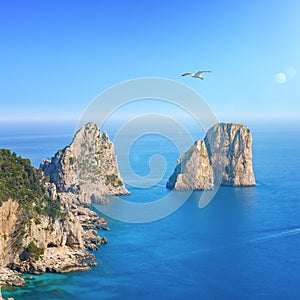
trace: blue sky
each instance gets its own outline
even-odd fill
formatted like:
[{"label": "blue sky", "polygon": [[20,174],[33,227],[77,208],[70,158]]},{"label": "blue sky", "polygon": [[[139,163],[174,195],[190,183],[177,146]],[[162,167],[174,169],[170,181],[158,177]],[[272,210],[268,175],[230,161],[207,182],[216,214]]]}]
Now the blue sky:
[{"label": "blue sky", "polygon": [[[1,100],[0,120],[76,120],[94,97],[102,91],[122,81],[141,77],[161,77],[179,81],[199,92],[207,101],[220,121],[266,120],[273,119],[277,120],[300,119],[300,1],[138,1],[12,1],[0,1],[0,72]],[[190,72],[208,68],[213,72],[207,75],[204,81],[179,76],[184,72]]]}]

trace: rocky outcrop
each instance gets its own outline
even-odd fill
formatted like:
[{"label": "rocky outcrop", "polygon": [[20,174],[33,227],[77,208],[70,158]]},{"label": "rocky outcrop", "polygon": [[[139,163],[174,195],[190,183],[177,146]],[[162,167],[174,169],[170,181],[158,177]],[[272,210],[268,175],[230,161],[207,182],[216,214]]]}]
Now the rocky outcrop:
[{"label": "rocky outcrop", "polygon": [[57,192],[55,184],[49,182],[40,169],[33,168],[29,159],[24,159],[6,149],[0,149],[0,255],[0,284],[20,285],[24,283],[17,272],[39,274],[46,272],[66,272],[84,270],[96,265],[95,256],[89,253],[88,250],[97,250],[99,245],[107,243],[107,238],[99,236],[97,229],[108,230],[105,219],[100,217],[93,211],[88,208],[80,206],[70,202],[68,192]]},{"label": "rocky outcrop", "polygon": [[203,140],[198,140],[177,162],[177,164],[173,174],[169,179],[167,184],[167,188],[171,189],[180,190],[201,190],[212,189],[214,186],[214,180],[212,166],[211,168],[209,157],[206,148],[206,146]]},{"label": "rocky outcrop", "polygon": [[89,261],[93,261],[95,258],[95,256],[82,249],[75,250],[67,246],[62,247],[50,247],[46,248],[42,258],[35,260],[25,260],[11,263],[10,268],[22,273],[41,274],[46,272],[63,273],[74,271],[85,271],[90,269],[90,265]]},{"label": "rocky outcrop", "polygon": [[105,244],[107,243],[107,239],[105,237],[103,238],[99,237],[99,236],[96,230],[92,229],[89,230],[84,233],[85,247],[90,250],[98,250],[98,245]]},{"label": "rocky outcrop", "polygon": [[[46,272],[68,272],[89,269],[91,265],[95,265],[94,256],[86,250],[97,250],[99,245],[108,242],[105,237],[100,237],[94,229],[106,225],[104,218],[99,218],[96,213],[87,208],[74,205],[70,205],[62,199],[60,199],[62,206],[63,214],[61,219],[52,220],[54,219],[42,215],[37,218],[30,220],[20,231],[20,222],[22,222],[22,210],[16,202],[11,199],[3,203],[0,209],[0,220],[1,242],[0,246],[1,254],[1,265],[22,273],[27,273],[40,274]],[[18,278],[16,273],[5,268],[0,277],[0,284],[3,282],[16,285],[21,284],[25,281]],[[90,229],[89,231],[83,231],[87,223]],[[29,245],[34,245],[33,250],[29,253]],[[85,216],[81,219],[79,216]]]},{"label": "rocky outcrop", "polygon": [[[42,215],[30,221],[20,231],[20,223],[22,223],[22,210],[16,202],[10,199],[4,202],[0,208],[0,227],[1,237],[0,241],[1,259],[0,276],[0,284],[20,285],[24,283],[23,279],[19,278],[17,273],[12,270],[24,273],[40,274],[46,272],[66,272],[84,270],[88,270],[90,266],[97,265],[94,255],[90,254],[86,249],[93,250],[97,250],[99,245],[107,243],[107,238],[99,236],[95,228],[103,229],[107,230],[106,224],[106,220],[88,208],[67,203],[63,198],[59,199],[64,213],[61,219],[54,220],[50,217]],[[34,245],[33,251],[42,251],[33,255],[28,254],[28,245]],[[82,228],[91,228],[87,232]]]},{"label": "rocky outcrop", "polygon": [[0,261],[0,265],[2,266],[13,260],[16,254],[15,248],[14,239],[11,239],[12,234],[14,236],[17,232],[16,224],[19,218],[19,204],[11,199],[6,200],[8,201],[3,202],[0,208],[0,235],[1,233],[0,246],[1,254]]},{"label": "rocky outcrop", "polygon": [[99,217],[96,212],[95,212],[91,210],[86,207],[79,206],[74,209],[74,205],[73,207],[73,213],[78,216],[77,217],[82,227],[86,229],[91,229],[96,228],[104,230],[110,230],[108,226],[106,228],[107,222],[103,217]]},{"label": "rocky outcrop", "polygon": [[212,189],[215,185],[238,186],[251,186],[255,185],[255,178],[252,163],[252,136],[249,129],[245,125],[239,124],[234,124],[220,123],[213,126],[207,133],[204,140],[197,141],[194,146],[185,153],[178,161],[174,171],[167,183],[167,188],[178,190],[203,190]]},{"label": "rocky outcrop", "polygon": [[99,201],[106,195],[124,195],[129,193],[125,187],[118,169],[117,160],[114,150],[113,144],[106,133],[101,134],[95,123],[88,123],[76,133],[71,144],[62,150],[58,151],[52,159],[44,160],[41,167],[45,175],[50,177],[50,181],[56,185],[57,193],[66,193],[70,201],[79,204],[90,205],[92,200]]},{"label": "rocky outcrop", "polygon": [[[23,278],[19,277],[21,274],[8,268],[2,267],[0,265],[0,287],[3,285],[19,286],[23,284],[25,282]],[[0,295],[0,300],[1,298],[1,293]]]},{"label": "rocky outcrop", "polygon": [[230,186],[252,186],[256,184],[252,163],[252,135],[249,129],[244,124],[220,123],[212,127],[206,134],[205,141],[214,173],[215,179],[223,185]]}]

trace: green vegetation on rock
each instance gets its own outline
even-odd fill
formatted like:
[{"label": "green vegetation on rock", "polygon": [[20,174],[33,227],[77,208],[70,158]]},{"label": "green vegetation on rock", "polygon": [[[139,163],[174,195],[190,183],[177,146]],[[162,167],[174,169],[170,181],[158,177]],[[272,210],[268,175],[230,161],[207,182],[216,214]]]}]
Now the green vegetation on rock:
[{"label": "green vegetation on rock", "polygon": [[73,165],[76,161],[77,160],[73,157],[70,157],[69,160],[71,165]]},{"label": "green vegetation on rock", "polygon": [[39,248],[34,242],[30,242],[24,250],[20,256],[20,258],[22,261],[27,260],[32,260],[36,261],[37,260],[44,254],[44,250],[43,248]]},{"label": "green vegetation on rock", "polygon": [[47,195],[46,190],[43,184],[43,175],[41,169],[37,169],[32,166],[29,159],[24,159],[7,149],[0,149],[0,206],[5,201],[11,198],[16,201],[17,201],[20,206],[23,216],[23,223],[28,224],[39,215],[43,215],[51,217],[53,220],[59,218],[63,217],[60,207],[59,201],[54,200]]},{"label": "green vegetation on rock", "polygon": [[110,174],[112,175],[106,175],[106,176],[105,184],[108,185],[112,185],[114,187],[122,186],[123,184],[121,180],[119,179],[118,175],[114,174]]}]

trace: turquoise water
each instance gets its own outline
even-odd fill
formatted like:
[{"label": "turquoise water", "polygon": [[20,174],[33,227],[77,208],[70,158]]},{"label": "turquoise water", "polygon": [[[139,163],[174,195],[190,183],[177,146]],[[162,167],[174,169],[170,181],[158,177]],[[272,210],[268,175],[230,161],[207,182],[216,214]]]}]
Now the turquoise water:
[{"label": "turquoise water", "polygon": [[[65,274],[47,274],[36,276],[21,288],[3,288],[3,296],[21,299],[171,299],[299,299],[300,265],[300,158],[299,153],[300,131],[291,132],[287,129],[279,131],[258,127],[253,130],[254,167],[257,181],[257,187],[237,188],[222,187],[208,206],[201,210],[197,207],[200,192],[195,192],[181,208],[166,218],[149,224],[130,224],[108,219],[112,231],[99,233],[108,238],[109,243],[103,246],[95,254],[100,264],[90,271]],[[51,127],[46,130],[32,128],[29,135],[22,134],[22,130],[28,132],[26,128],[0,131],[0,147],[7,147],[26,157],[30,157],[36,166],[42,158],[53,155],[56,150],[70,143],[73,133],[71,128]],[[151,189],[140,189],[128,187],[132,194],[126,199],[130,201],[143,202],[152,201],[168,193],[164,186],[166,180],[174,168],[178,154],[169,142],[156,136],[149,136],[135,145],[132,150],[131,159],[133,169],[142,176],[149,172],[148,159],[154,152],[164,154],[168,163],[167,171],[161,182]]]}]

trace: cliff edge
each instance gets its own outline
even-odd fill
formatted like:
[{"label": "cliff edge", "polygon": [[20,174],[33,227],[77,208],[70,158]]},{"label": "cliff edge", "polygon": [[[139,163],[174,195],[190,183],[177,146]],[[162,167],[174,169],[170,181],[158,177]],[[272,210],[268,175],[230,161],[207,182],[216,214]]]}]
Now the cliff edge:
[{"label": "cliff edge", "polygon": [[94,228],[106,229],[104,218],[99,218],[95,212],[68,202],[62,195],[58,195],[55,185],[47,181],[41,170],[33,167],[28,159],[24,159],[5,149],[0,149],[0,272],[0,284],[19,285],[25,281],[17,276],[19,274],[10,270],[14,270],[18,272],[40,274],[46,272],[67,272],[75,270],[86,270],[96,264],[94,255],[89,253],[86,249],[96,250],[99,245],[107,242],[106,238],[101,238]]}]

